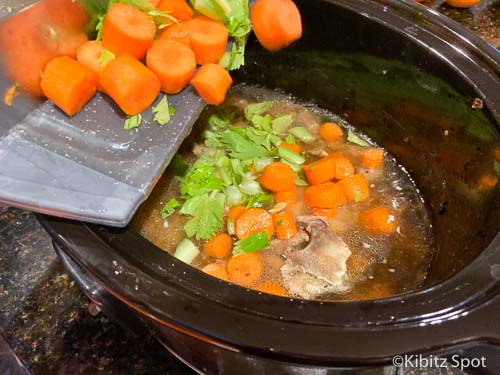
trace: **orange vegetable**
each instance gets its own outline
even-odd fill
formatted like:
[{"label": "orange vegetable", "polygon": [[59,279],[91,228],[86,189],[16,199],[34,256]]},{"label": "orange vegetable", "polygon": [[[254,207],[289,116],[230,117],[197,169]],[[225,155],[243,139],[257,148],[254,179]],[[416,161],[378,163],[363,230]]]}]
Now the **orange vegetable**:
[{"label": "orange vegetable", "polygon": [[187,27],[184,23],[179,23],[177,24],[173,24],[164,29],[159,35],[158,38],[160,40],[174,40],[178,42],[182,43],[191,48],[191,43]]},{"label": "orange vegetable", "polygon": [[275,51],[285,47],[297,40],[302,36],[302,28],[301,17],[298,9],[292,0],[257,0],[251,8],[250,12],[250,16],[254,32],[258,40],[263,47],[271,51]]},{"label": "orange vegetable", "polygon": [[321,125],[319,132],[322,138],[328,141],[335,141],[339,139],[343,136],[343,132],[341,128],[335,123],[328,122]]},{"label": "orange vegetable", "polygon": [[149,0],[149,1],[151,4],[152,5],[156,8],[158,8],[158,6],[161,1],[162,0]]},{"label": "orange vegetable", "polygon": [[369,198],[369,190],[367,182],[365,177],[361,174],[355,174],[339,181],[338,184],[342,189],[345,195],[350,201],[357,202],[361,202]]},{"label": "orange vegetable", "polygon": [[304,172],[308,182],[312,185],[316,185],[321,184],[327,182],[331,180],[335,177],[335,159],[330,157],[326,157],[303,167]]},{"label": "orange vegetable", "polygon": [[314,208],[322,208],[327,209],[334,208],[340,206],[344,204],[346,199],[341,187],[337,184],[330,182],[326,182],[328,183],[312,186],[306,188],[304,194],[304,199],[307,205]]},{"label": "orange vegetable", "polygon": [[224,233],[220,233],[215,235],[210,239],[204,243],[203,248],[207,256],[218,258],[224,258],[228,256],[231,252],[232,248],[232,239],[228,234]]},{"label": "orange vegetable", "polygon": [[461,8],[468,8],[473,6],[480,2],[480,0],[446,0],[447,4],[448,4],[451,6]]},{"label": "orange vegetable", "polygon": [[263,187],[269,190],[274,192],[281,191],[288,191],[292,190],[295,186],[295,175],[293,170],[288,164],[281,162],[273,162],[266,166],[262,172],[259,181]]},{"label": "orange vegetable", "polygon": [[282,239],[287,239],[293,237],[297,232],[295,221],[293,214],[289,211],[283,211],[276,214],[272,215],[274,227],[276,234],[277,238]]},{"label": "orange vegetable", "polygon": [[156,31],[156,27],[152,18],[131,5],[123,3],[115,3],[108,11],[105,17],[102,32],[102,38],[103,46],[118,56],[127,54],[139,59],[143,58],[147,50],[151,47]]},{"label": "orange vegetable", "polygon": [[277,284],[272,282],[266,281],[255,286],[254,289],[258,291],[266,293],[285,297],[289,295],[288,294],[286,290]]},{"label": "orange vegetable", "polygon": [[41,81],[41,87],[44,94],[49,99],[67,114],[71,116],[78,112],[92,97],[96,93],[97,78],[96,74],[72,58],[65,56],[53,58],[46,66]]},{"label": "orange vegetable", "polygon": [[102,69],[101,65],[99,61],[100,58],[104,49],[101,41],[90,40],[92,41],[88,41],[79,47],[76,52],[76,57],[77,61],[91,70],[98,74]]},{"label": "orange vegetable", "polygon": [[263,272],[263,263],[260,254],[253,252],[251,253],[245,254],[235,257],[230,258],[227,263],[227,269],[229,281],[247,287],[251,286],[258,282]]},{"label": "orange vegetable", "polygon": [[352,163],[346,157],[342,156],[333,157],[333,158],[335,166],[335,178],[340,180],[346,177],[353,175],[355,171],[355,169]]},{"label": "orange vegetable", "polygon": [[174,17],[180,21],[186,21],[192,19],[194,16],[194,12],[186,2],[185,0],[162,0],[157,7],[158,10],[168,12],[170,16]]},{"label": "orange vegetable", "polygon": [[336,216],[337,212],[335,208],[326,209],[322,208],[313,208],[313,211],[315,215],[329,218],[333,218]]},{"label": "orange vegetable", "polygon": [[477,184],[479,191],[484,192],[491,190],[496,186],[498,182],[498,178],[496,176],[490,175],[483,175],[478,179]]},{"label": "orange vegetable", "polygon": [[235,234],[237,238],[241,240],[246,238],[254,234],[259,232],[266,231],[268,238],[271,238],[273,234],[273,221],[272,216],[268,212],[261,208],[251,208],[246,210],[236,219],[235,224]]},{"label": "orange vegetable", "polygon": [[191,81],[191,83],[202,98],[207,104],[217,105],[223,102],[228,91],[232,83],[232,78],[226,70],[217,64],[205,64],[198,70]]},{"label": "orange vegetable", "polygon": [[190,48],[180,42],[169,40],[156,40],[147,52],[146,61],[147,67],[156,74],[161,84],[162,91],[168,94],[174,94],[179,92],[187,86],[195,71],[196,65],[194,54]]},{"label": "orange vegetable", "polygon": [[297,198],[297,189],[294,185],[294,187],[292,190],[276,192],[273,193],[275,203],[282,203],[293,204],[296,202]]},{"label": "orange vegetable", "polygon": [[209,63],[217,63],[225,51],[228,40],[228,32],[224,24],[204,16],[200,16],[185,22],[185,24],[188,30],[191,42],[191,47],[195,54],[197,64],[203,65]]},{"label": "orange vegetable", "polygon": [[295,144],[291,144],[284,142],[282,142],[280,146],[292,151],[300,154],[302,151],[302,147],[299,145]]},{"label": "orange vegetable", "polygon": [[17,94],[17,85],[15,84],[13,84],[6,89],[4,96],[4,104],[8,106],[12,106],[13,105],[13,101],[14,99]]},{"label": "orange vegetable", "polygon": [[121,55],[107,64],[100,74],[100,82],[105,91],[118,105],[127,115],[134,115],[141,112],[150,106],[157,96],[160,90],[160,83],[155,74],[148,69],[140,62],[136,59],[128,55]]},{"label": "orange vegetable", "polygon": [[383,165],[384,158],[384,154],[382,149],[371,148],[364,151],[363,152],[360,159],[360,162],[363,167],[371,169],[381,169]]},{"label": "orange vegetable", "polygon": [[384,207],[377,207],[361,212],[359,216],[359,220],[362,226],[366,228],[370,232],[378,234],[387,234],[394,233],[397,228],[397,222],[394,213],[388,209]]},{"label": "orange vegetable", "polygon": [[202,268],[202,271],[214,277],[216,277],[225,281],[228,281],[228,274],[226,269],[223,264],[215,263],[210,263]]},{"label": "orange vegetable", "polygon": [[229,211],[228,215],[228,219],[235,220],[245,211],[245,207],[241,205],[237,205],[239,206],[233,206]]}]

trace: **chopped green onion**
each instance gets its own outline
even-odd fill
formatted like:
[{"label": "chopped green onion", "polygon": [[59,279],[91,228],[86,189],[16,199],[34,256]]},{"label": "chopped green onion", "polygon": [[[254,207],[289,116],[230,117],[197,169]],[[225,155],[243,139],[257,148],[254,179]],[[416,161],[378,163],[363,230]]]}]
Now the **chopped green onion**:
[{"label": "chopped green onion", "polygon": [[305,162],[305,158],[301,155],[284,147],[279,147],[278,152],[279,156],[283,159],[291,163],[298,164],[302,164]]},{"label": "chopped green onion", "polygon": [[363,147],[367,147],[371,145],[367,142],[368,141],[362,139],[358,136],[350,129],[348,131],[347,141],[358,145]]},{"label": "chopped green onion", "polygon": [[302,127],[296,127],[289,129],[289,133],[290,133],[301,140],[302,141],[306,143],[310,143],[314,142],[315,138],[306,128]]},{"label": "chopped green onion", "polygon": [[196,257],[200,254],[200,251],[192,241],[186,238],[184,238],[178,245],[175,251],[174,256],[178,259],[190,265]]},{"label": "chopped green onion", "polygon": [[269,246],[269,240],[266,231],[262,231],[254,234],[242,240],[236,242],[232,252],[234,257],[241,255],[246,254],[260,250],[261,250]]}]

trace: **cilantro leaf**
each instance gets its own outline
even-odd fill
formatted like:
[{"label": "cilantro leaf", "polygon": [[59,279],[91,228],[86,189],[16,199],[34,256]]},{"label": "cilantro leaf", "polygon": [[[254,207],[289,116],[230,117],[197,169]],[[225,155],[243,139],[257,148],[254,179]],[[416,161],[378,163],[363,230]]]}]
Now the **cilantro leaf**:
[{"label": "cilantro leaf", "polygon": [[220,201],[216,198],[212,198],[207,194],[202,194],[189,199],[185,202],[180,211],[182,214],[186,214],[193,217],[185,224],[184,229],[188,237],[196,236],[197,239],[207,240],[213,236],[213,234],[221,230],[222,228],[224,208]]},{"label": "cilantro leaf", "polygon": [[154,115],[154,121],[156,121],[160,126],[164,125],[170,121],[172,113],[168,102],[167,95],[164,95],[163,97],[157,105],[152,108],[152,111]]},{"label": "cilantro leaf", "polygon": [[175,212],[175,208],[180,207],[181,205],[176,199],[172,198],[169,202],[166,203],[160,212],[163,219],[165,219],[171,215]]},{"label": "cilantro leaf", "polygon": [[215,190],[221,190],[224,186],[223,181],[215,175],[215,167],[197,162],[187,173],[185,177],[182,179],[181,188],[181,193],[183,197],[193,197]]},{"label": "cilantro leaf", "polygon": [[261,250],[269,246],[269,240],[266,231],[262,231],[249,236],[242,240],[236,242],[233,251],[233,256],[237,256]]},{"label": "cilantro leaf", "polygon": [[234,130],[225,130],[220,136],[221,140],[230,153],[230,157],[238,159],[243,160],[270,156],[270,154],[265,148],[258,144],[253,143]]},{"label": "cilantro leaf", "polygon": [[106,66],[108,62],[115,59],[116,57],[116,55],[107,49],[103,49],[103,51],[100,56],[98,62],[99,60],[99,63],[102,68]]},{"label": "cilantro leaf", "polygon": [[347,141],[358,145],[364,147],[370,146],[370,145],[367,141],[362,139],[358,136],[350,129],[348,131]]},{"label": "cilantro leaf", "polygon": [[142,115],[140,114],[135,114],[137,115],[129,116],[126,118],[124,125],[124,129],[129,130],[134,128],[138,128],[141,125],[142,121]]}]

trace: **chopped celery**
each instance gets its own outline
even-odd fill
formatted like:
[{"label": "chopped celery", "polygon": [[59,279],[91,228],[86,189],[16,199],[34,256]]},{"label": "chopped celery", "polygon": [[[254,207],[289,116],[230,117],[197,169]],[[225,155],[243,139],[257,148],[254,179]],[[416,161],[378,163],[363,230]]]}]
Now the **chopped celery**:
[{"label": "chopped celery", "polygon": [[278,152],[279,156],[283,159],[291,163],[298,164],[302,164],[305,162],[305,158],[301,155],[284,147],[279,147]]},{"label": "chopped celery", "polygon": [[315,139],[315,138],[306,128],[302,127],[294,127],[288,130],[292,135],[293,135],[298,138],[302,141],[306,143],[312,143]]},{"label": "chopped celery", "polygon": [[184,238],[178,245],[175,251],[174,256],[178,259],[190,265],[196,257],[200,254],[200,251],[192,241],[186,238]]}]

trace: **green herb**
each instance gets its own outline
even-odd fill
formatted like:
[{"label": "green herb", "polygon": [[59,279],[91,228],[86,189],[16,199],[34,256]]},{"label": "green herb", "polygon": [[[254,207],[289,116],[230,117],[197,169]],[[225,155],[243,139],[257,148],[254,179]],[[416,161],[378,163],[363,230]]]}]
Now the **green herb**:
[{"label": "green herb", "polygon": [[270,156],[270,153],[263,147],[257,144],[255,144],[246,139],[240,134],[234,130],[225,130],[220,136],[221,141],[222,141],[230,153],[230,157],[238,159],[243,160]]},{"label": "green herb", "polygon": [[207,165],[202,163],[202,158],[190,169],[182,180],[181,189],[181,193],[183,197],[193,197],[215,190],[221,190],[224,186],[222,180],[216,176],[215,169],[213,166]]},{"label": "green herb", "polygon": [[361,193],[357,191],[358,192],[355,192],[354,196],[354,200],[357,204],[360,200],[361,198]]},{"label": "green herb", "polygon": [[270,125],[272,118],[271,116],[267,114],[263,116],[257,114],[252,117],[251,121],[254,126],[258,129],[266,132],[267,133],[271,132],[271,128]]},{"label": "green herb", "polygon": [[97,40],[101,40],[100,35],[102,31],[102,27],[104,16],[107,11],[110,4],[110,0],[77,0],[77,2],[81,4],[87,13],[90,19],[86,27],[87,31],[91,34],[93,34],[97,31],[98,35]]},{"label": "green herb", "polygon": [[116,57],[117,56],[107,49],[103,49],[103,51],[101,54],[101,55],[98,60],[101,67],[105,67],[109,61],[114,60]]},{"label": "green herb", "polygon": [[138,128],[141,124],[142,122],[142,118],[141,114],[135,114],[137,115],[129,116],[126,118],[124,125],[124,129],[129,130],[134,128]]},{"label": "green herb", "polygon": [[223,219],[224,207],[223,202],[221,205],[220,196],[217,195],[214,197],[208,194],[201,194],[187,200],[183,205],[180,211],[182,213],[193,217],[185,224],[184,229],[188,237],[196,236],[197,239],[207,240],[213,236],[213,234],[221,230]]},{"label": "green herb", "polygon": [[370,146],[370,144],[366,141],[362,139],[358,136],[350,129],[348,131],[347,141],[358,145],[364,147]]},{"label": "green herb", "polygon": [[266,231],[262,231],[254,234],[242,240],[236,242],[232,252],[234,257],[245,254],[261,250],[269,246],[269,240]]},{"label": "green herb", "polygon": [[296,142],[295,138],[292,134],[288,134],[285,139],[285,142],[288,144],[296,144]]},{"label": "green herb", "polygon": [[171,12],[161,11],[155,9],[146,12],[148,15],[152,17],[156,25],[158,30],[160,30],[164,28],[173,24],[179,23],[179,20],[169,14]]},{"label": "green herb", "polygon": [[170,201],[165,204],[160,213],[161,213],[162,218],[165,219],[171,215],[175,212],[175,208],[180,207],[181,205],[176,199],[172,198]]},{"label": "green herb", "polygon": [[178,245],[174,253],[174,257],[190,265],[196,257],[200,254],[200,251],[192,241],[186,238],[184,238]]},{"label": "green herb", "polygon": [[293,123],[294,120],[292,115],[284,115],[277,117],[271,121],[271,125],[272,129],[275,134],[281,134],[287,130],[289,126]]},{"label": "green herb", "polygon": [[302,164],[305,162],[305,158],[301,155],[284,147],[279,147],[278,152],[279,156],[286,161],[296,164]]},{"label": "green herb", "polygon": [[277,226],[279,226],[283,225],[283,220],[282,219],[278,219],[277,222]]},{"label": "green herb", "polygon": [[222,146],[222,142],[220,141],[219,137],[216,133],[207,130],[202,133],[202,137],[205,139],[205,145],[209,148],[217,149],[221,147]]},{"label": "green herb", "polygon": [[244,63],[244,58],[246,38],[242,37],[240,38],[236,38],[232,44],[230,52],[225,52],[219,60],[218,64],[228,70],[234,70],[240,68]]},{"label": "green herb", "polygon": [[252,121],[252,118],[256,115],[260,115],[267,111],[271,108],[272,104],[272,102],[268,101],[265,102],[257,103],[247,105],[244,110],[244,114],[245,118],[249,121]]},{"label": "green herb", "polygon": [[170,107],[168,102],[167,95],[164,95],[162,99],[160,101],[156,106],[152,107],[152,111],[154,115],[154,121],[156,122],[161,126],[162,126],[169,122],[173,113],[175,113],[175,108],[173,112],[172,113],[171,107]]},{"label": "green herb", "polygon": [[263,192],[258,194],[257,194],[250,197],[248,202],[246,206],[246,208],[257,207],[261,207],[272,204],[273,200],[273,196],[272,195],[268,193]]},{"label": "green herb", "polygon": [[218,114],[215,114],[211,115],[208,120],[208,125],[214,129],[214,130],[223,128],[229,125],[232,120],[233,120],[234,116],[234,114],[230,112],[226,113]]},{"label": "green herb", "polygon": [[289,129],[289,133],[290,133],[301,140],[302,141],[306,143],[311,143],[315,141],[315,138],[306,128],[302,127],[296,127]]}]

